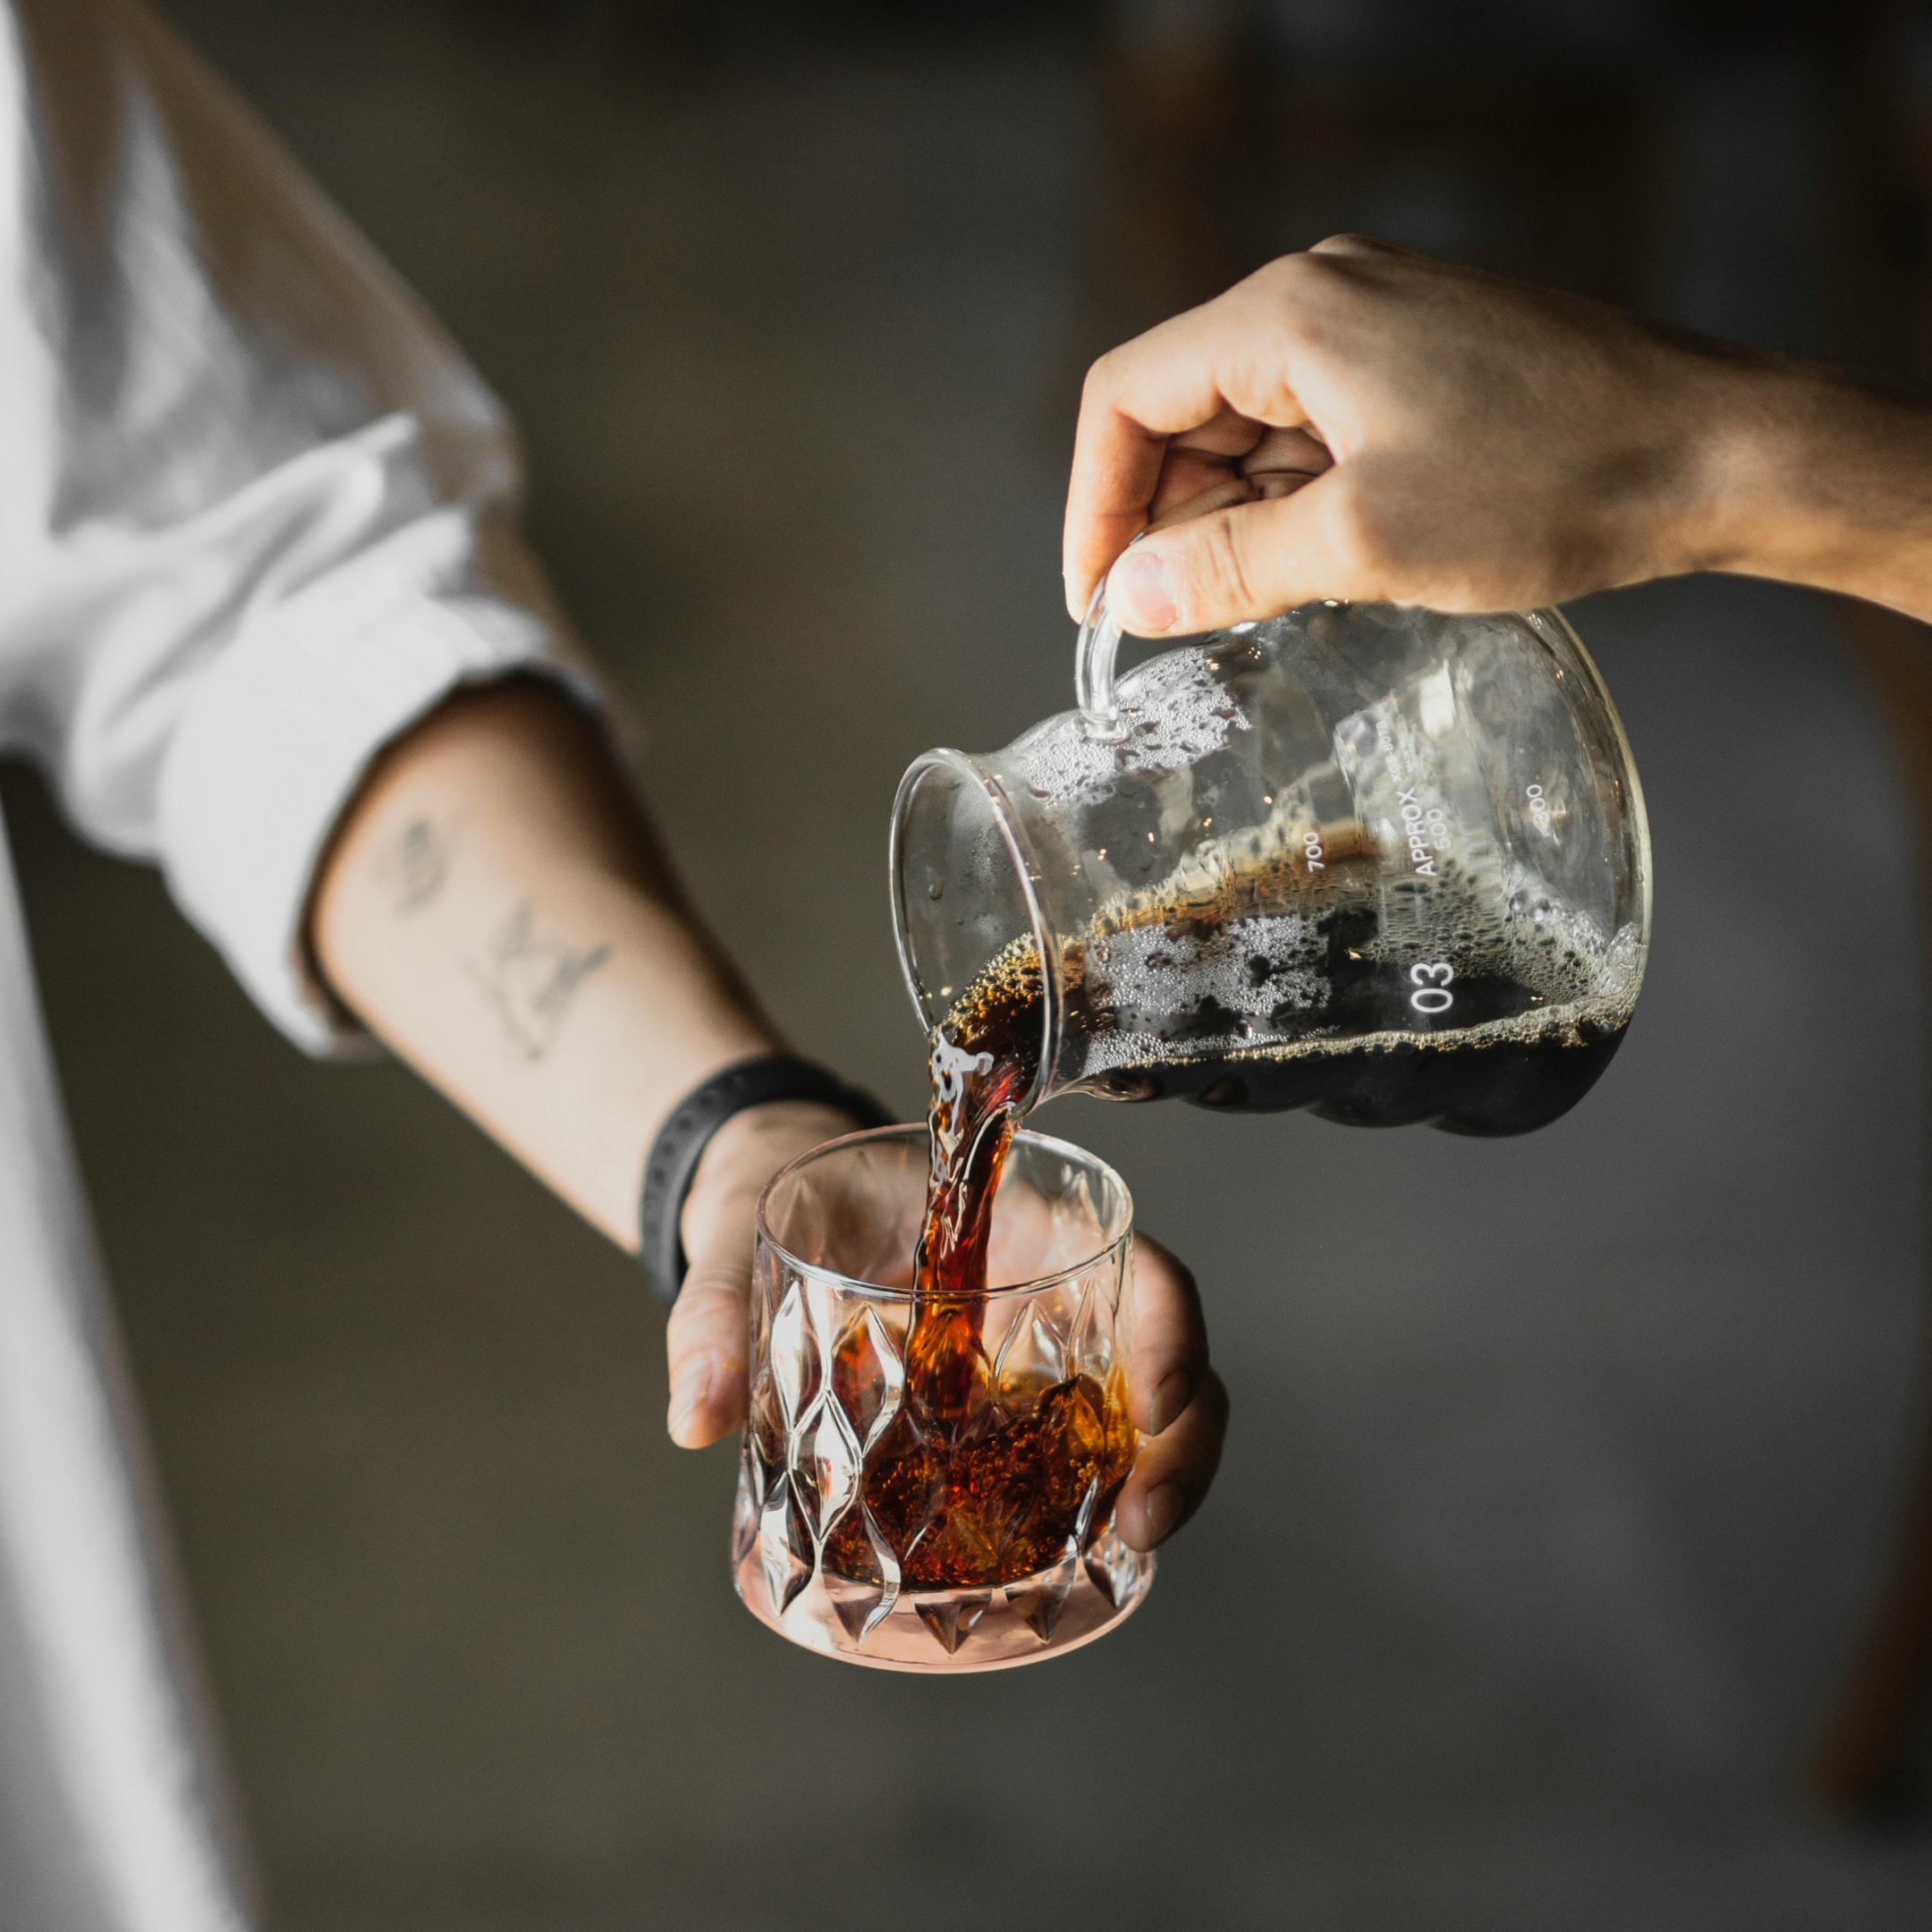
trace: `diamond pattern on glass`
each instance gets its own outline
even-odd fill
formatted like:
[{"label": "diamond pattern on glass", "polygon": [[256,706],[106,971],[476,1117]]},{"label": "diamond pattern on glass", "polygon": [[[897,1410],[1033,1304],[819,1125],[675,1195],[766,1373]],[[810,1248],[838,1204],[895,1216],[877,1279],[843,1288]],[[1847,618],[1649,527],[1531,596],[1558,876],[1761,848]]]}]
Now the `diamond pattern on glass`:
[{"label": "diamond pattern on glass", "polygon": [[1128,1601],[1148,1572],[1151,1559],[1131,1549],[1110,1527],[1094,1544],[1086,1555],[1085,1566],[1089,1578],[1111,1605],[1118,1606]]},{"label": "diamond pattern on glass", "polygon": [[758,1538],[761,1562],[774,1611],[780,1617],[809,1582],[816,1552],[786,1483],[782,1480],[767,1499],[760,1519]]},{"label": "diamond pattern on glass", "polygon": [[919,1619],[949,1656],[955,1653],[991,1605],[991,1591],[966,1595],[953,1594],[929,1598],[914,1598],[914,1607]]},{"label": "diamond pattern on glass", "polygon": [[732,1545],[733,1566],[741,1563],[757,1540],[758,1533],[759,1506],[750,1480],[741,1475],[734,1506]]},{"label": "diamond pattern on glass", "polygon": [[1102,1492],[1099,1479],[1097,1475],[1091,1479],[1083,1493],[1076,1513],[1073,1540],[1076,1546],[1085,1541],[1090,1530]]},{"label": "diamond pattern on glass", "polygon": [[821,1379],[818,1353],[805,1301],[802,1283],[796,1277],[790,1279],[784,1298],[772,1323],[768,1345],[771,1368],[785,1425],[792,1426],[811,1402]]},{"label": "diamond pattern on glass", "polygon": [[889,1611],[882,1589],[876,1584],[843,1579],[827,1574],[824,1579],[826,1594],[844,1631],[855,1644],[862,1645],[865,1637]]},{"label": "diamond pattern on glass", "polygon": [[816,1541],[821,1541],[850,1505],[857,1490],[860,1451],[842,1408],[835,1402],[821,1396],[793,1433],[792,1444],[795,1459],[792,1470],[792,1483]]},{"label": "diamond pattern on glass", "polygon": [[1091,1376],[1097,1382],[1104,1382],[1114,1357],[1114,1312],[1113,1298],[1106,1292],[1097,1270],[1089,1270],[1081,1280],[1078,1314],[1073,1321],[1068,1356],[1069,1374]]},{"label": "diamond pattern on glass", "polygon": [[761,1373],[752,1385],[745,1441],[745,1453],[758,1462],[762,1472],[757,1482],[757,1499],[761,1508],[769,1482],[769,1472],[783,1470],[786,1453],[785,1430],[769,1371]]},{"label": "diamond pattern on glass", "polygon": [[829,1570],[822,1572],[827,1596],[849,1636],[860,1644],[896,1606],[900,1592],[900,1570],[895,1557],[879,1537],[862,1505],[854,1515],[868,1537],[871,1560],[863,1575],[846,1577]]},{"label": "diamond pattern on glass", "polygon": [[[902,1568],[944,1517],[947,1496],[945,1469],[940,1458],[911,1414],[902,1408],[882,1432],[866,1457],[864,1487],[868,1509],[879,1539]],[[829,1553],[842,1570],[847,1568],[845,1547]]]},{"label": "diamond pattern on glass", "polygon": [[1031,1406],[1047,1388],[1063,1379],[1067,1372],[1065,1332],[1053,1319],[1058,1311],[1051,1297],[1043,1295],[1023,1308],[1006,1334],[995,1365],[994,1377],[1003,1407]]},{"label": "diamond pattern on glass", "polygon": [[1080,1560],[1076,1546],[1070,1546],[1069,1553],[1060,1563],[1023,1582],[1005,1586],[1005,1599],[1044,1643],[1052,1637],[1080,1574]]},{"label": "diamond pattern on glass", "polygon": [[814,1648],[918,1667],[1023,1659],[1082,1636],[1140,1599],[1152,1568],[1112,1534],[1113,1507],[1139,1443],[1124,1411],[1123,1250],[988,1310],[984,1325],[935,1357],[956,1372],[952,1384],[920,1388],[909,1364],[936,1330],[905,1326],[906,1309],[762,1249],[758,1258],[754,1330],[758,1343],[733,1537],[738,1586],[761,1614]]},{"label": "diamond pattern on glass", "polygon": [[860,1446],[869,1448],[898,1411],[904,1386],[904,1367],[896,1342],[869,1307],[846,1327],[835,1350],[831,1377],[833,1391]]}]

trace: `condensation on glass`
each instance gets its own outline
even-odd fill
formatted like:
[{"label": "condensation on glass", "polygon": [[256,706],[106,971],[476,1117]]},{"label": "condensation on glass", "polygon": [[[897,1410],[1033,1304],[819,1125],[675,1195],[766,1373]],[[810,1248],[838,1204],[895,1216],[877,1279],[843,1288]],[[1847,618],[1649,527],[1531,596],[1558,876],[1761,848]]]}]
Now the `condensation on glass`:
[{"label": "condensation on glass", "polygon": [[1115,630],[1097,601],[1080,641],[1077,709],[1044,721],[999,753],[928,752],[908,770],[895,805],[891,860],[896,928],[906,979],[924,1025],[943,1030],[978,985],[1027,986],[1035,1102],[1071,1089],[1131,1100],[1171,1095],[1231,1110],[1303,1106],[1358,1125],[1429,1122],[1452,1131],[1499,1135],[1538,1127],[1572,1106],[1608,1064],[1635,1008],[1649,938],[1649,853],[1643,801],[1627,741],[1597,669],[1557,612],[1455,617],[1387,606],[1318,604],[1160,654],[1114,683]]}]

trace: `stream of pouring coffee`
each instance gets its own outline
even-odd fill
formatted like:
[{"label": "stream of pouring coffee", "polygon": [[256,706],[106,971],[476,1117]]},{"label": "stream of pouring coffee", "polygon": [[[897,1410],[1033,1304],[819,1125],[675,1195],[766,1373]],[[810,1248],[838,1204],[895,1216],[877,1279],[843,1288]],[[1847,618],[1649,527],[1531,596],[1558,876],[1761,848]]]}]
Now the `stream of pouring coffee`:
[{"label": "stream of pouring coffee", "polygon": [[[1105,1530],[1136,1449],[1120,1369],[1052,1378],[1035,1363],[996,1375],[985,1324],[993,1199],[1038,1064],[1038,975],[990,973],[932,1036],[931,1169],[927,1213],[916,1259],[914,1309],[900,1411],[869,1457],[860,1479],[865,1512],[851,1511],[828,1538],[824,1561],[834,1575],[877,1583],[882,1565],[863,1524],[868,1515],[899,1567],[902,1590],[986,1590],[1056,1569]],[[1043,1605],[1048,1632],[1057,1597]],[[962,1637],[976,1611],[951,1631]]]}]

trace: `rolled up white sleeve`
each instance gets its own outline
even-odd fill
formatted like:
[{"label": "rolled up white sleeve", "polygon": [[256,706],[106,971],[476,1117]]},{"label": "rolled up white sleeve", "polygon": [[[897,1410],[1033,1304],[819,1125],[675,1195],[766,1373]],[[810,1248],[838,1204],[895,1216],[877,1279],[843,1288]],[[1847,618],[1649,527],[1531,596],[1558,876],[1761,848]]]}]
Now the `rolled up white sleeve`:
[{"label": "rolled up white sleeve", "polygon": [[15,87],[0,121],[0,417],[20,430],[0,456],[0,741],[42,761],[76,826],[108,849],[158,861],[174,895],[273,1021],[310,1052],[353,1051],[364,1042],[309,972],[302,932],[317,867],[344,806],[380,749],[455,688],[527,670],[558,676],[590,702],[596,687],[515,529],[519,472],[512,433],[492,396],[423,310],[233,98],[136,0],[15,0],[0,76]]},{"label": "rolled up white sleeve", "polygon": [[[470,506],[453,505],[426,513],[331,571],[309,589],[261,610],[199,670],[157,768],[153,810],[157,848],[173,894],[187,915],[212,939],[267,1015],[309,1052],[354,1051],[364,1043],[311,978],[302,933],[315,869],[341,812],[377,751],[455,688],[518,671],[550,671],[589,695],[590,678],[564,655],[557,619],[482,589],[476,566],[484,535]],[[378,471],[390,448],[406,449],[407,420],[390,418],[331,455]]]}]

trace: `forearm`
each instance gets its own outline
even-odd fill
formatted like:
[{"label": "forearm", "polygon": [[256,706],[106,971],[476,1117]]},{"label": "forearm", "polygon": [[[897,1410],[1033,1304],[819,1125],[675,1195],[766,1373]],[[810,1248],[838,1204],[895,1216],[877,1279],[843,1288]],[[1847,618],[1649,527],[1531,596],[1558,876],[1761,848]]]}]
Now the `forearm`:
[{"label": "forearm", "polygon": [[310,926],[316,959],[328,985],[360,1020],[615,1241],[634,1249],[641,1167],[657,1127],[680,1097],[725,1063],[774,1048],[774,1036],[732,972],[691,920],[594,724],[551,689],[519,681],[453,698],[387,753],[345,819],[319,880]]},{"label": "forearm", "polygon": [[1826,368],[1768,359],[1719,369],[1713,379],[1712,428],[1705,448],[1707,518],[1682,564],[1777,579],[1850,594],[1932,621],[1932,407],[1868,387]]},{"label": "forearm", "polygon": [[1775,578],[1863,597],[1932,621],[1932,409],[1831,369],[1652,326],[1617,310],[1349,236],[1268,265],[1222,296],[1110,352],[1089,373],[1070,483],[1064,563],[1071,610],[1078,616],[1104,572],[1114,615],[1147,637],[1189,634],[1330,598],[1399,603],[1451,612],[1524,609],[1693,570],[1716,570]]}]

